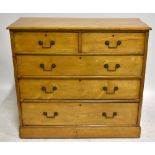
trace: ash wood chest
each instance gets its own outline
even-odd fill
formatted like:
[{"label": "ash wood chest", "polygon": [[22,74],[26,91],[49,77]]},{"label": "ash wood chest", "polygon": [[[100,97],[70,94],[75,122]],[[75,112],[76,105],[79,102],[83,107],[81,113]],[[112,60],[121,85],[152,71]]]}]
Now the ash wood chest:
[{"label": "ash wood chest", "polygon": [[87,138],[110,137],[140,137],[140,121],[143,93],[147,51],[148,38],[150,27],[138,19],[80,19],[58,18],[21,18],[8,27],[11,37],[12,52],[16,85],[20,123],[19,133],[21,138]]}]

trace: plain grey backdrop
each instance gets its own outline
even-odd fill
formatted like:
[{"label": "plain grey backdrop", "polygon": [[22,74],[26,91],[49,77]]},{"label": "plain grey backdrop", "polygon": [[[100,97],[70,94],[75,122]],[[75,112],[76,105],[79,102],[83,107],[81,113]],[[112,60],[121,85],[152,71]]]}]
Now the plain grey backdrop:
[{"label": "plain grey backdrop", "polygon": [[42,13],[36,14],[14,14],[8,13],[10,14],[0,14],[0,141],[77,141],[77,139],[49,139],[27,140],[19,139],[18,134],[18,117],[16,101],[15,89],[14,84],[13,65],[12,60],[10,40],[9,31],[5,29],[7,26],[16,20],[21,17],[61,17],[84,18],[139,18],[152,27],[152,30],[150,31],[148,48],[148,52],[146,72],[146,76],[144,93],[144,97],[141,122],[142,131],[141,138],[135,139],[82,139],[78,139],[78,141],[155,141],[155,102],[154,104],[155,96],[155,68],[154,70],[155,64],[155,14],[124,14],[126,13],[119,14],[115,13],[109,14],[96,14],[98,13],[90,14],[70,14],[72,13],[64,14],[40,14]]}]

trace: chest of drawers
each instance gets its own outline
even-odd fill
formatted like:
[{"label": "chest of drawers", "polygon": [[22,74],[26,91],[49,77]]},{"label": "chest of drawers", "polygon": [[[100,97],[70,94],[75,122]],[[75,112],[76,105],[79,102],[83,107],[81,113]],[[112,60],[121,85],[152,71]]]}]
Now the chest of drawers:
[{"label": "chest of drawers", "polygon": [[10,31],[16,88],[19,113],[20,123],[19,133],[21,138],[87,138],[110,137],[140,137],[140,121],[143,93],[145,72],[147,51],[148,38],[150,27],[138,19],[85,19],[51,18],[21,18],[8,27]]}]

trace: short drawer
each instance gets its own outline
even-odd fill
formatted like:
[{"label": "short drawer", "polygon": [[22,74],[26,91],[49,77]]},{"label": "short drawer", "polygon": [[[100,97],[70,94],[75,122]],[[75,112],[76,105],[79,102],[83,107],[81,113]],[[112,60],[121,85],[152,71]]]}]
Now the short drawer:
[{"label": "short drawer", "polygon": [[115,80],[95,79],[45,79],[21,79],[20,81],[19,79],[20,91],[21,99],[138,99],[139,97],[140,80]]},{"label": "short drawer", "polygon": [[142,54],[144,51],[144,46],[145,34],[143,33],[83,33],[82,36],[82,52],[89,53],[98,53],[115,54]]},{"label": "short drawer", "polygon": [[18,75],[23,76],[59,76],[64,75],[69,76],[101,76],[99,75],[106,76],[140,76],[142,72],[143,56],[27,56],[23,55],[25,56],[17,56]]},{"label": "short drawer", "polygon": [[78,52],[78,34],[76,33],[62,33],[46,32],[48,33],[42,32],[16,32],[15,31],[14,36],[15,52],[20,53],[20,52],[36,53],[34,52],[43,53],[64,53],[62,52],[69,53],[74,53]]},{"label": "short drawer", "polygon": [[22,103],[22,112],[23,124],[26,125],[136,125],[137,120],[138,108],[138,104],[136,103]]}]

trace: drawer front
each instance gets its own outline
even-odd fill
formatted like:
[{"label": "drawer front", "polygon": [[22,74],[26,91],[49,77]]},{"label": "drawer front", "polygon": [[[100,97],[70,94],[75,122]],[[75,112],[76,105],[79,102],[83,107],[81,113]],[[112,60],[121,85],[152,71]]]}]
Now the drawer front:
[{"label": "drawer front", "polygon": [[137,121],[138,105],[139,104],[133,103],[22,103],[22,110],[23,124],[26,125],[135,125]]},{"label": "drawer front", "polygon": [[88,53],[88,52],[93,53],[99,53],[116,54],[142,54],[144,51],[144,46],[145,34],[143,33],[83,33],[82,36],[82,51]]},{"label": "drawer front", "polygon": [[59,53],[66,52],[73,53],[78,52],[78,34],[76,33],[53,33],[47,32],[49,33],[41,32],[15,32],[14,36],[15,44],[15,52],[28,52],[33,53],[37,52],[41,53]]},{"label": "drawer front", "polygon": [[70,76],[68,75],[75,76],[90,75],[97,76],[102,75],[106,76],[110,75],[117,76],[121,75],[128,76],[140,76],[142,71],[142,69],[143,57],[141,56],[17,56],[18,72],[19,75],[32,76],[48,76],[52,75],[59,76],[63,75]]},{"label": "drawer front", "polygon": [[46,79],[42,80],[38,79],[34,80],[32,79],[23,79],[19,81],[20,87],[21,98],[24,99],[137,99],[139,98],[139,94],[140,80],[109,80],[99,79],[95,80],[93,79],[87,80],[81,79],[83,80],[73,79],[62,79],[58,80],[52,79]]}]

